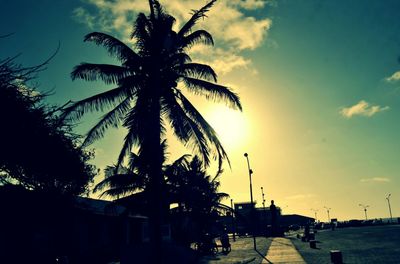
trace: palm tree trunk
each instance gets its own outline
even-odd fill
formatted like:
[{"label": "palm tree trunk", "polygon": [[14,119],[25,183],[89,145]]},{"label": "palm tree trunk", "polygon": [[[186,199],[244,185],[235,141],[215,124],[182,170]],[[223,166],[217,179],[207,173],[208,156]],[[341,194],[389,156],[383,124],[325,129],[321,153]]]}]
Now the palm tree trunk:
[{"label": "palm tree trunk", "polygon": [[[160,105],[160,100],[154,100],[154,98],[161,98],[156,95],[151,96],[152,100],[148,101],[150,105],[149,110],[148,137],[148,141],[145,147],[148,147],[146,157],[150,176],[149,193],[150,206],[149,223],[150,233],[151,253],[152,263],[162,263],[162,238],[161,225],[163,224],[163,220],[162,191],[163,182],[162,163],[162,151],[160,143],[161,142]],[[159,92],[157,88],[160,87],[157,84],[153,85],[155,92]]]}]

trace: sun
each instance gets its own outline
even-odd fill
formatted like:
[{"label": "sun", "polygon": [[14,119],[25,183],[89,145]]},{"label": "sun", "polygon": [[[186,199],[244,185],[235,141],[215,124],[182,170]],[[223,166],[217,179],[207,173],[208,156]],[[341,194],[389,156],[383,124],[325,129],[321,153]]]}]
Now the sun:
[{"label": "sun", "polygon": [[246,140],[248,126],[245,117],[241,111],[233,110],[225,106],[212,106],[207,110],[206,115],[206,119],[209,123],[214,129],[217,133],[219,140],[223,143],[224,148],[232,150],[233,149],[243,145]]}]

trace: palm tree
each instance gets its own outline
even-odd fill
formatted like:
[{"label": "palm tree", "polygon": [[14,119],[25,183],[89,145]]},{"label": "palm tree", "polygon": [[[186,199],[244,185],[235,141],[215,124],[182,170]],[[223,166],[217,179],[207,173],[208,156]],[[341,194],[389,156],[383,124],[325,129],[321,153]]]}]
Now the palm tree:
[{"label": "palm tree", "polygon": [[72,79],[101,80],[108,84],[114,84],[115,88],[74,103],[66,109],[64,116],[76,120],[88,112],[109,110],[88,133],[84,146],[102,137],[108,128],[123,125],[127,130],[123,146],[118,158],[117,165],[121,164],[133,147],[137,147],[146,164],[144,168],[150,176],[149,187],[153,196],[152,207],[154,212],[150,215],[152,230],[152,239],[156,244],[160,242],[160,223],[161,199],[159,195],[162,191],[162,165],[160,143],[164,136],[167,124],[169,125],[178,139],[186,146],[192,147],[200,156],[206,167],[210,162],[210,156],[218,160],[220,168],[224,159],[229,161],[225,151],[212,128],[182,92],[180,84],[188,91],[216,101],[223,101],[234,109],[242,110],[239,97],[227,87],[216,84],[217,75],[210,66],[192,62],[187,52],[193,46],[200,43],[213,46],[212,36],[206,30],[194,30],[195,25],[217,1],[213,0],[195,12],[177,33],[172,28],[176,19],[166,13],[157,0],[149,0],[150,15],[138,14],[131,37],[135,42],[135,48],[132,49],[119,40],[105,33],[95,32],[86,35],[85,40],[104,46],[110,54],[120,61],[121,65],[83,63],[75,67],[71,75]]}]

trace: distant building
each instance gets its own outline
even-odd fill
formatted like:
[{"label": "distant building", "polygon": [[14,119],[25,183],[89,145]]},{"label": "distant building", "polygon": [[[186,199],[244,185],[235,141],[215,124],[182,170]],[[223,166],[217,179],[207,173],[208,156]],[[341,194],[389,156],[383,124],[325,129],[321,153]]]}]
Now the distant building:
[{"label": "distant building", "polygon": [[[254,231],[256,235],[271,235],[271,228],[272,220],[270,207],[255,207],[256,203],[252,204],[249,202],[244,202],[240,203],[234,203],[234,218],[233,220],[231,214],[222,219],[227,227],[229,232],[234,232],[240,235],[252,234]],[[277,220],[278,224],[283,230],[292,225],[297,225],[301,226],[307,224],[305,223],[314,222],[313,218],[308,217],[295,214],[291,215],[281,215],[281,209],[277,206]]]},{"label": "distant building", "polygon": [[316,220],[313,218],[296,214],[291,214],[289,215],[282,215],[280,221],[281,225],[285,227],[288,227],[292,225],[304,226],[307,224],[314,222]]}]

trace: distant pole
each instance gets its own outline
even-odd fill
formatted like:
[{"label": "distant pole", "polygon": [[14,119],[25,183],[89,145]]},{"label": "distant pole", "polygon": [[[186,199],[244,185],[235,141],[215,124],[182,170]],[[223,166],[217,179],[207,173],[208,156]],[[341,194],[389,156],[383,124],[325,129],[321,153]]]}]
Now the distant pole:
[{"label": "distant pole", "polygon": [[359,206],[361,206],[364,210],[366,222],[368,220],[367,213],[367,208],[370,206],[368,205],[359,204]]},{"label": "distant pole", "polygon": [[[263,189],[263,187],[261,187],[262,198],[263,210],[263,225],[265,224],[264,228],[265,227],[266,229],[268,225],[267,224],[267,218],[265,204],[265,197]],[[267,235],[267,232],[264,233]]]},{"label": "distant pole", "polygon": [[[250,187],[250,191],[251,207],[253,214],[252,216],[255,217],[255,210],[253,201],[252,184],[252,177],[253,171],[251,170],[249,161],[248,154],[246,153],[244,153],[244,155],[247,161],[249,176]],[[255,229],[255,225],[252,225],[253,229],[253,238],[254,250],[256,250],[256,244]]]},{"label": "distant pole", "polygon": [[331,220],[330,219],[330,209],[332,209],[325,206],[323,207],[327,210],[328,220],[328,224]]},{"label": "distant pole", "polygon": [[236,240],[235,229],[235,225],[234,210],[233,203],[233,199],[230,199],[231,203],[231,208],[232,212],[231,210],[232,221],[232,225],[233,239],[234,243]]},{"label": "distant pole", "polygon": [[390,202],[390,197],[391,195],[390,192],[386,198],[387,202],[388,202],[388,206],[390,215],[390,221],[392,224],[392,214]]},{"label": "distant pole", "polygon": [[317,221],[317,212],[320,210],[316,209],[311,209],[313,208],[309,209],[312,210],[314,212],[315,216],[315,221]]}]

